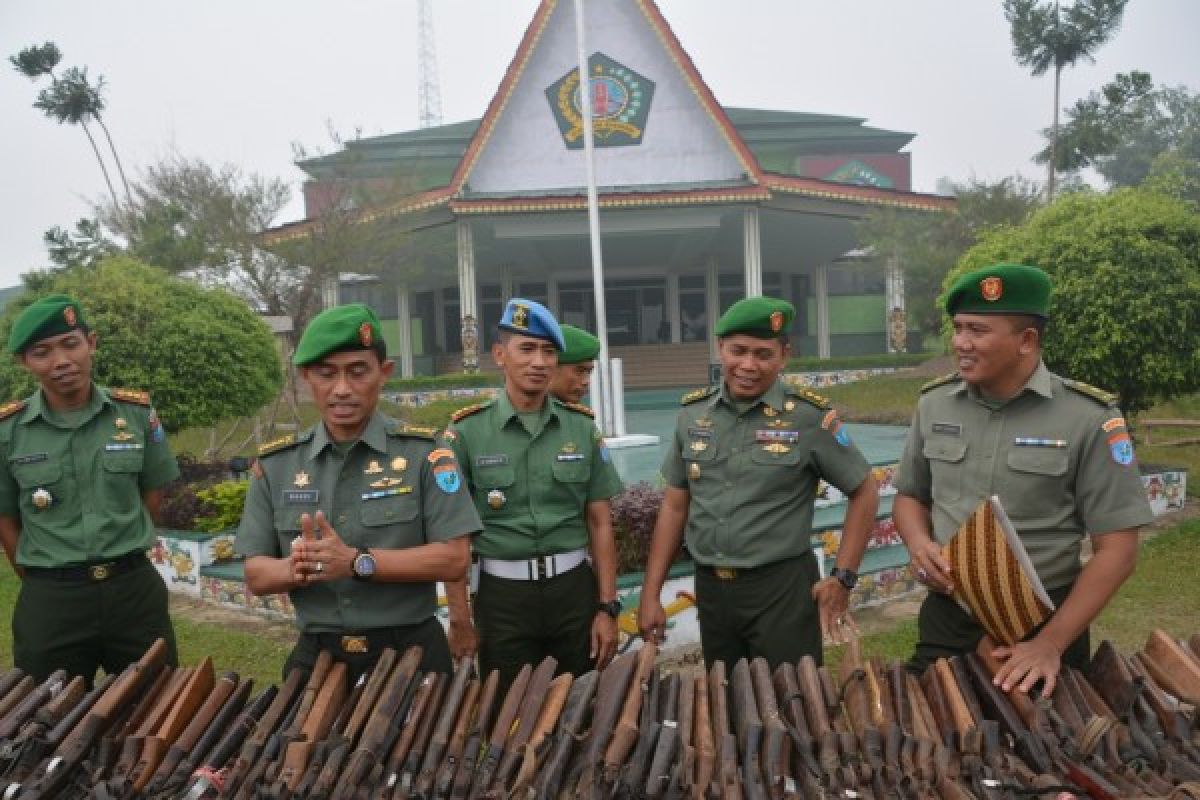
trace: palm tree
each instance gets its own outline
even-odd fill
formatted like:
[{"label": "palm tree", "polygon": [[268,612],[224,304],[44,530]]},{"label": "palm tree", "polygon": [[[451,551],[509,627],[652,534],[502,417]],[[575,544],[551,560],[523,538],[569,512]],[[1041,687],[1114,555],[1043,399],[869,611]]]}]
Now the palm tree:
[{"label": "palm tree", "polygon": [[1050,6],[1042,5],[1041,0],[1004,0],[1005,15],[1010,25],[1014,56],[1020,65],[1029,67],[1033,76],[1044,75],[1052,66],[1054,70],[1054,97],[1047,182],[1047,198],[1052,199],[1054,193],[1059,123],[1061,74],[1064,68],[1083,60],[1094,64],[1093,53],[1109,40],[1119,27],[1127,0],[1079,0],[1068,8],[1061,9],[1057,0]]},{"label": "palm tree", "polygon": [[115,209],[119,206],[107,167],[88,125],[88,119],[93,120],[101,127],[120,176],[129,206],[132,210],[133,202],[129,185],[110,133],[101,116],[106,104],[103,97],[104,77],[98,77],[94,85],[89,81],[86,68],[69,68],[60,78],[54,71],[61,59],[61,52],[53,42],[47,42],[42,45],[28,47],[9,59],[17,71],[35,81],[44,76],[50,76],[51,86],[40,91],[33,106],[60,123],[77,124],[83,129],[96,156],[112,198]]}]

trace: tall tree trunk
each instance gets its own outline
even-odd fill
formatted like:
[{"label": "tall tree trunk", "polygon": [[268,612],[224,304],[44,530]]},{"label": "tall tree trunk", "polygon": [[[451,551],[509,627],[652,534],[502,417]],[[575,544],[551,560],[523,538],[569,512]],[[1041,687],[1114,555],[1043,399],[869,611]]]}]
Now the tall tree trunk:
[{"label": "tall tree trunk", "polygon": [[124,190],[127,200],[130,214],[134,214],[134,204],[126,175],[124,172],[122,163],[116,150],[110,132],[99,114],[93,114],[93,117],[100,126],[105,136],[114,159]]},{"label": "tall tree trunk", "polygon": [[1056,173],[1057,147],[1059,134],[1060,92],[1062,65],[1056,63],[1054,77],[1054,95],[1053,118],[1050,143],[1050,157],[1048,163],[1047,188],[1047,202],[1053,202],[1056,185]]},{"label": "tall tree trunk", "polygon": [[112,182],[108,171],[96,142],[87,125],[81,117],[80,122],[81,127],[84,131],[92,147],[101,169],[108,189],[115,208],[119,208],[119,202]]}]

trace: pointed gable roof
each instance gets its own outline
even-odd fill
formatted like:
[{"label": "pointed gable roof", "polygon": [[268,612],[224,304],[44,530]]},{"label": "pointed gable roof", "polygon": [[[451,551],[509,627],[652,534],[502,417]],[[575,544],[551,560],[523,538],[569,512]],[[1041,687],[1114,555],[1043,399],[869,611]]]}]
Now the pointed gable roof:
[{"label": "pointed gable roof", "polygon": [[[760,165],[700,75],[653,0],[610,0],[591,4],[587,12],[589,25],[599,29],[599,35],[589,35],[588,48],[594,53],[601,52],[619,62],[640,57],[674,75],[658,72],[651,76],[658,84],[658,95],[677,89],[675,98],[655,96],[643,142],[635,147],[650,158],[656,136],[660,152],[669,146],[671,111],[685,114],[699,112],[709,121],[708,130],[689,129],[689,145],[707,150],[693,156],[684,169],[675,164],[653,170],[643,183],[669,192],[671,185],[723,182],[728,186],[762,185],[763,175]],[[544,170],[542,185],[512,164],[510,176],[521,176],[510,186],[503,171],[513,161],[514,144],[502,155],[488,155],[504,148],[497,145],[497,136],[526,143],[528,130],[534,129],[540,137],[529,149],[554,144],[563,164],[578,164],[578,156],[563,145],[544,97],[545,88],[562,73],[575,71],[574,12],[566,0],[542,0],[450,183],[450,196],[464,199],[475,193],[493,197],[539,191],[568,190],[582,186],[582,169]],[[603,185],[628,187],[636,182],[628,173],[646,173],[644,165],[621,170],[617,165],[635,161],[642,153],[619,152],[635,148],[597,149],[598,180]],[[712,158],[714,175],[698,174],[697,156]],[[570,60],[564,60],[563,38],[569,39]],[[657,42],[658,53],[647,52],[646,42]],[[536,160],[539,167],[546,164],[543,151]],[[471,185],[483,173],[480,187]],[[643,53],[629,51],[641,45]],[[520,119],[512,108],[521,107]]]}]

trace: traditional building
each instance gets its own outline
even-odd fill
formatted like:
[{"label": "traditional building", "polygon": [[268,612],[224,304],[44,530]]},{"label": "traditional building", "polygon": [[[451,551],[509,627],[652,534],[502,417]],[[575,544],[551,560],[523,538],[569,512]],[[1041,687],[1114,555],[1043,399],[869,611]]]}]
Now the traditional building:
[{"label": "traditional building", "polygon": [[[859,117],[721,107],[652,0],[591,0],[586,15],[601,216],[608,338],[612,355],[624,357],[631,387],[703,383],[712,357],[711,325],[724,309],[743,296],[767,293],[790,299],[799,309],[792,333],[796,352],[822,356],[908,349],[901,264],[874,262],[857,251],[855,223],[881,206],[936,213],[952,208],[952,199],[912,192],[910,154],[902,151],[914,135],[870,127]],[[350,263],[331,302],[367,301],[380,312],[403,375],[451,372],[486,352],[506,298],[517,294],[544,302],[563,320],[595,331],[573,3],[543,0],[482,119],[354,141],[333,155],[303,161],[307,218],[315,219],[339,198],[344,181],[402,181],[409,193],[386,207],[362,209],[363,222],[407,233],[400,281],[358,274]],[[311,220],[269,231],[275,242],[307,234]]]}]

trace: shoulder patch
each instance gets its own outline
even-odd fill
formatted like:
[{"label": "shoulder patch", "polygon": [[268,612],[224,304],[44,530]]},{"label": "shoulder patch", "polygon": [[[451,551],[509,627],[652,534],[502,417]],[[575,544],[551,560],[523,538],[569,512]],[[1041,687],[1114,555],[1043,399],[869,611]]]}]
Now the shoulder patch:
[{"label": "shoulder patch", "polygon": [[1107,407],[1116,407],[1119,396],[1086,383],[1069,379],[1063,379],[1064,385],[1069,389],[1086,396],[1095,401]]},{"label": "shoulder patch", "polygon": [[680,398],[680,405],[687,405],[711,396],[718,391],[718,386],[710,386],[698,389],[687,393]]},{"label": "shoulder patch", "polygon": [[261,445],[258,451],[258,457],[264,457],[279,452],[294,446],[298,443],[295,433],[287,435]]},{"label": "shoulder patch", "polygon": [[956,372],[944,375],[929,381],[920,388],[920,392],[924,393],[941,386],[960,380],[961,376]]},{"label": "shoulder patch", "polygon": [[387,431],[388,435],[397,437],[402,436],[408,436],[425,439],[434,440],[439,431],[438,429],[430,426],[422,426],[399,423],[388,427]]},{"label": "shoulder patch", "polygon": [[587,406],[582,404],[570,402],[562,402],[559,404],[566,408],[589,417],[594,418],[595,414],[594,410]]},{"label": "shoulder patch", "polygon": [[124,402],[148,407],[151,405],[149,393],[144,391],[130,389],[116,388],[109,388],[108,393],[113,399]]},{"label": "shoulder patch", "polygon": [[25,400],[18,400],[3,404],[0,408],[0,420],[5,419],[14,415],[24,409],[27,404]]},{"label": "shoulder patch", "polygon": [[491,401],[487,402],[475,404],[460,409],[454,412],[451,416],[451,422],[457,422],[481,411],[485,409],[491,405]]},{"label": "shoulder patch", "polygon": [[832,402],[827,398],[802,387],[788,387],[788,394],[803,400],[818,408],[823,410],[832,408]]}]

